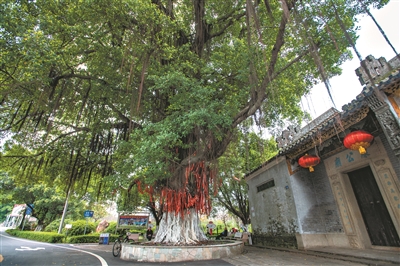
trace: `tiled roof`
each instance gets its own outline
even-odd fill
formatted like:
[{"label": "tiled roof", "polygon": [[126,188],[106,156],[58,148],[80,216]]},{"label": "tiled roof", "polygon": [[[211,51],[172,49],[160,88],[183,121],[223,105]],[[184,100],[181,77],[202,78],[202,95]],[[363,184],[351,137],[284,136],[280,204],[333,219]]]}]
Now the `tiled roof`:
[{"label": "tiled roof", "polygon": [[[295,135],[292,141],[285,146],[279,151],[279,155],[283,155],[299,145],[309,141],[315,138],[316,134],[324,131],[333,127],[336,122],[336,116],[339,116],[340,120],[345,120],[348,116],[360,110],[362,107],[367,105],[366,99],[373,94],[373,89],[371,85],[366,85],[362,90],[360,94],[355,97],[357,98],[342,107],[342,112],[338,112],[335,108],[331,108],[310,123],[306,126],[301,129],[299,133]],[[379,89],[383,91],[387,89],[391,85],[400,80],[400,71],[395,71],[390,75],[383,80],[376,84]]]},{"label": "tiled roof", "polygon": [[[317,135],[325,131],[331,130],[337,123],[337,119],[343,121],[350,116],[362,110],[368,105],[367,100],[373,93],[373,88],[367,79],[367,83],[363,80],[362,82],[366,83],[361,92],[356,98],[346,105],[342,106],[342,113],[333,108],[331,108],[293,135],[288,134],[292,138],[289,140],[283,141],[285,144],[280,150],[277,156],[270,159],[248,173],[244,176],[249,176],[253,173],[269,164],[272,160],[276,160],[276,158],[288,154],[295,149],[300,146],[316,139]],[[383,57],[377,60],[370,56],[365,61],[379,61],[384,63],[382,69],[385,69],[385,71],[390,72],[387,76],[380,80],[378,84],[375,84],[381,91],[388,92],[396,90],[400,85],[400,58],[396,56],[387,63]],[[372,68],[371,71],[375,71],[374,79],[379,78],[386,73],[379,73],[379,69]]]}]

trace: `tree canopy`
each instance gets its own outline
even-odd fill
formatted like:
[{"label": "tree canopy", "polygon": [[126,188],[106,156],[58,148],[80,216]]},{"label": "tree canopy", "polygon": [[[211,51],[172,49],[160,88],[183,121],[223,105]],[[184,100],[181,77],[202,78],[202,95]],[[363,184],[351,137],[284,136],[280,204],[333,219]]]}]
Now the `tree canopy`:
[{"label": "tree canopy", "polygon": [[[20,167],[27,177],[39,169],[45,169],[49,181],[62,180],[66,191],[72,188],[83,194],[91,187],[99,196],[110,197],[113,190],[139,184],[150,194],[157,193],[166,207],[165,211],[178,213],[191,208],[207,214],[210,210],[208,184],[217,181],[217,161],[237,134],[237,127],[251,116],[259,125],[268,126],[283,118],[293,119],[301,117],[301,110],[298,104],[301,96],[320,80],[324,81],[329,89],[328,79],[340,73],[340,65],[351,56],[349,40],[356,41],[355,15],[365,12],[358,1],[238,0],[234,1],[198,0],[188,1],[156,0],[26,1],[2,1],[0,24],[0,70],[1,138],[8,140],[1,159]],[[363,3],[380,7],[389,1],[371,1]],[[29,154],[24,153],[19,144],[27,149]]]}]

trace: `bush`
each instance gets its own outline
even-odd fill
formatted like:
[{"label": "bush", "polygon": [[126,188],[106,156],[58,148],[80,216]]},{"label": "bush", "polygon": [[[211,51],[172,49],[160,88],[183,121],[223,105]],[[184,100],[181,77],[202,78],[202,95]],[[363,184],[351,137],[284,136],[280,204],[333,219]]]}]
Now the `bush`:
[{"label": "bush", "polygon": [[109,226],[104,230],[104,233],[110,233],[114,234],[116,229],[117,222],[109,222]]},{"label": "bush", "polygon": [[46,232],[26,231],[22,231],[14,229],[10,229],[5,231],[7,232],[7,233],[14,236],[32,240],[50,243],[63,243],[63,241],[65,237],[63,234],[52,233]]},{"label": "bush", "polygon": [[72,227],[72,228],[68,230],[68,236],[73,236],[84,235],[85,231],[85,226],[86,228],[86,234],[91,234],[89,233],[95,232],[96,227],[95,223],[91,222],[86,223],[88,222],[85,220],[80,220],[72,222],[71,221]]},{"label": "bush", "polygon": [[[62,219],[58,219],[53,221],[45,227],[44,231],[47,232],[58,232],[59,227],[61,220]],[[72,222],[73,221],[69,219],[65,219],[64,222],[64,224],[71,224]],[[65,229],[63,226],[62,233],[65,233]]]},{"label": "bush", "polygon": [[[99,243],[100,235],[101,234],[95,233],[94,234],[77,236],[68,237],[67,241],[65,242],[74,244],[79,243]],[[118,235],[110,234],[109,239],[109,243],[111,243],[115,241],[118,237]]]},{"label": "bush", "polygon": [[69,243],[98,243],[100,235],[98,234],[91,234],[89,235],[84,235],[74,236],[68,237],[66,242]]}]

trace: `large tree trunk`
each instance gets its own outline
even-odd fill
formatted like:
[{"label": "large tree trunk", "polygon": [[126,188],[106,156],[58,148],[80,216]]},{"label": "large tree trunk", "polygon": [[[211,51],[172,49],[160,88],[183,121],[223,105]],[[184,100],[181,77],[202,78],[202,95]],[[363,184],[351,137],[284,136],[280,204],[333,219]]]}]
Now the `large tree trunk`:
[{"label": "large tree trunk", "polygon": [[186,210],[183,214],[174,212],[164,213],[160,224],[157,230],[157,233],[154,242],[175,245],[182,245],[199,244],[199,242],[206,241],[208,240],[201,228],[199,216],[194,208],[190,208],[186,213]]}]

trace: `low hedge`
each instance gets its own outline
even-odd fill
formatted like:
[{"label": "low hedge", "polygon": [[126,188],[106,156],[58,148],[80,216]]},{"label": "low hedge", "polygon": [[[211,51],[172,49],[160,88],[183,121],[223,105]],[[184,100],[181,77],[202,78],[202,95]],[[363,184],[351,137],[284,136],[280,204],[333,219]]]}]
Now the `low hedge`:
[{"label": "low hedge", "polygon": [[27,231],[22,231],[14,229],[9,229],[5,231],[11,235],[18,237],[37,241],[51,243],[63,243],[64,241],[65,235],[56,233],[47,232]]},{"label": "low hedge", "polygon": [[[66,236],[65,234],[61,234],[49,232],[29,231],[22,231],[15,229],[9,229],[5,232],[11,235],[22,238],[27,239],[43,242],[52,243],[70,243],[74,244],[81,243],[99,243],[100,235],[99,233],[95,233],[91,234],[75,236]],[[109,234],[109,243],[113,242],[120,236],[115,234]]]},{"label": "low hedge", "polygon": [[[72,236],[67,238],[66,243],[70,243],[74,244],[81,243],[99,243],[100,235],[101,234],[87,234],[89,235]],[[109,243],[114,242],[118,237],[118,235],[111,235],[110,233],[109,238]]]},{"label": "low hedge", "polygon": [[66,242],[71,243],[98,243],[99,241],[99,236],[98,234],[94,235],[90,234],[91,235],[84,235],[74,236],[68,237]]}]

